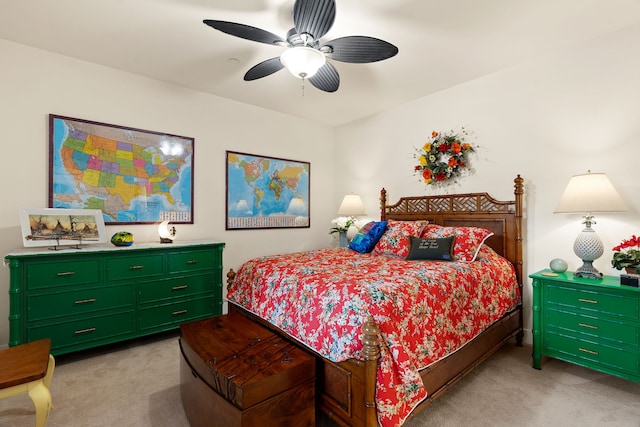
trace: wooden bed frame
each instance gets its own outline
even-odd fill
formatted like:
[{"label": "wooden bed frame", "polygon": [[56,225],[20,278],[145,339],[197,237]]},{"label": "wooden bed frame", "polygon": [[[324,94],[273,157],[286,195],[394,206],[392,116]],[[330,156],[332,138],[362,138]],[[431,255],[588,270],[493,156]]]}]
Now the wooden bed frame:
[{"label": "wooden bed frame", "polygon": [[[402,197],[398,202],[392,205],[387,204],[387,191],[382,188],[380,198],[381,220],[410,220],[427,219],[430,223],[451,226],[476,226],[491,230],[495,234],[485,242],[514,265],[522,296],[523,273],[522,244],[522,224],[523,180],[519,175],[515,178],[514,201],[498,201],[486,193],[475,193],[429,196]],[[363,325],[363,361],[353,359],[338,363],[331,362],[317,355],[317,391],[320,407],[330,418],[341,426],[374,427],[378,425],[374,398],[376,381],[377,363],[380,356],[377,335],[379,331],[377,325],[371,319]],[[421,375],[429,396],[413,411],[409,419],[422,410],[459,380],[496,351],[505,343],[515,337],[518,345],[522,345],[523,333],[522,300],[517,307],[456,352],[422,370]],[[229,301],[229,312],[240,312],[285,336],[284,332]],[[231,269],[228,274],[228,284],[232,283],[236,273]]]}]

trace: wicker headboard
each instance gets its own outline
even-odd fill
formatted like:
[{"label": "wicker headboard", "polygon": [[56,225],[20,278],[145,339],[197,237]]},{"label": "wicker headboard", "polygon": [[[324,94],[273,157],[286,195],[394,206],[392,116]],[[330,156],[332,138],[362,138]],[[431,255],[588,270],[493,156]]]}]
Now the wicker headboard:
[{"label": "wicker headboard", "polygon": [[523,179],[518,175],[514,180],[514,201],[498,201],[486,193],[473,193],[444,195],[401,197],[397,203],[391,205],[387,204],[387,194],[385,188],[380,191],[381,220],[410,220],[427,219],[430,223],[449,226],[470,226],[481,227],[491,231],[495,234],[486,241],[488,245],[511,262],[515,268],[519,284],[523,284],[522,235],[522,215]]}]

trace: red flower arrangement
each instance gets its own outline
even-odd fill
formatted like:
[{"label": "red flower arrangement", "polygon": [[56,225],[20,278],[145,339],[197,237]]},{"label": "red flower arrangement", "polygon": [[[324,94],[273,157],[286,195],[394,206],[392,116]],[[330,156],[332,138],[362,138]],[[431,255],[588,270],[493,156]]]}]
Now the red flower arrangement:
[{"label": "red flower arrangement", "polygon": [[475,152],[475,147],[471,144],[464,141],[469,134],[463,126],[459,132],[451,131],[447,133],[432,132],[431,137],[414,156],[418,161],[419,164],[414,167],[414,173],[420,175],[424,183],[428,185],[442,185],[453,179],[454,180],[466,173],[470,173],[469,162],[469,154]]},{"label": "red flower arrangement", "polygon": [[[613,267],[619,270],[629,268],[633,268],[637,269],[640,268],[640,240],[637,236],[633,235],[630,239],[624,240],[617,246],[612,249],[615,253],[611,262]],[[629,249],[626,251],[622,250]]]}]

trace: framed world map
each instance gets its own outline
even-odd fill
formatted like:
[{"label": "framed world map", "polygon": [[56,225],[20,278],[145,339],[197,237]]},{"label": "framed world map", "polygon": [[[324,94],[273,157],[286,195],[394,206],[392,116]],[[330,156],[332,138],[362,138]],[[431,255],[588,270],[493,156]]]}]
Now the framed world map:
[{"label": "framed world map", "polygon": [[96,209],[102,211],[105,224],[144,224],[164,221],[187,224],[193,224],[193,180],[194,138],[185,137],[49,114],[49,146],[50,150],[49,187],[49,208]]},{"label": "framed world map", "polygon": [[310,176],[310,162],[299,161],[228,151],[226,151],[226,230],[244,229],[293,228],[310,227],[309,204]]}]

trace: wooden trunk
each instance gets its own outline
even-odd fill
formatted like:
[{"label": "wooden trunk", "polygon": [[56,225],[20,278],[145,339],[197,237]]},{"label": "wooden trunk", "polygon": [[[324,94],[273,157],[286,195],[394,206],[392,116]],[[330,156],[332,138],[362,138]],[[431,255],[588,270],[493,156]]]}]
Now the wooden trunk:
[{"label": "wooden trunk", "polygon": [[181,325],[181,396],[185,412],[192,427],[219,425],[231,427],[263,427],[274,426],[305,427],[315,425],[315,359],[296,346],[242,315],[230,314]]}]

